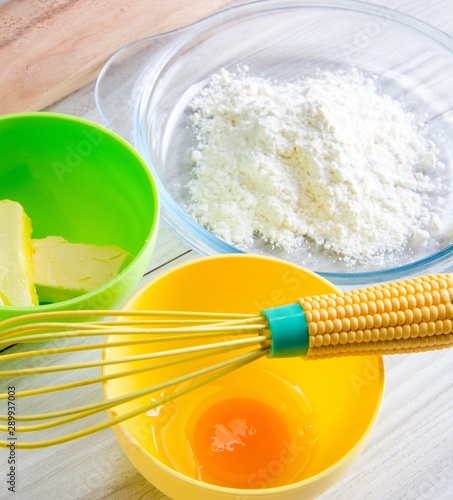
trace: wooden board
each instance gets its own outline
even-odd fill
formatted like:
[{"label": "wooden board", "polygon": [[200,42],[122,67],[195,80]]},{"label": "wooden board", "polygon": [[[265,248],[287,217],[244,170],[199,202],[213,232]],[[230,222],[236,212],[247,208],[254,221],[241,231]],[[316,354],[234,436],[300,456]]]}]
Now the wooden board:
[{"label": "wooden board", "polygon": [[0,114],[22,111],[42,109],[73,92],[95,78],[108,58],[124,45],[141,38],[173,30],[194,22],[217,10],[242,2],[223,0],[95,0],[14,0],[1,4],[0,12]]}]

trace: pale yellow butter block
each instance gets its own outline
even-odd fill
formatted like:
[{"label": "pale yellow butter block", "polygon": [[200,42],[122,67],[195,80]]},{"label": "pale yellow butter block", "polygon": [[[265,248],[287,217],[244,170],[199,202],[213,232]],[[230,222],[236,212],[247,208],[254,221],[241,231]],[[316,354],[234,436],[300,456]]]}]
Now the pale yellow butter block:
[{"label": "pale yellow butter block", "polygon": [[7,200],[0,200],[0,305],[13,306],[38,306],[38,298],[34,284],[31,241],[32,226],[29,218],[22,207],[18,202]]},{"label": "pale yellow butter block", "polygon": [[104,284],[117,275],[128,258],[130,254],[117,246],[109,245],[103,246],[99,245],[67,242],[63,237],[51,236],[45,238],[32,240],[33,256],[33,261],[35,272],[35,283],[40,302],[57,302],[79,296],[95,289]]}]

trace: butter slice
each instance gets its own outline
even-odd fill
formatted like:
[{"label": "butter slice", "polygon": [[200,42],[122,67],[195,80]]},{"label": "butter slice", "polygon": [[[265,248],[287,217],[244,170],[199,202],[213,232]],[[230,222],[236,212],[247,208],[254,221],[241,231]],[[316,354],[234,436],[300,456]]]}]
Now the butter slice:
[{"label": "butter slice", "polygon": [[119,247],[111,245],[100,245],[76,243],[69,243],[63,237],[50,236],[45,238],[32,240],[34,271],[35,269],[35,284],[40,301],[45,303],[66,300],[76,297],[93,290],[104,284],[117,275],[130,254]]},{"label": "butter slice", "polygon": [[38,298],[34,284],[31,239],[32,228],[30,220],[23,208],[18,202],[7,200],[0,200],[0,304],[11,306],[38,306]]}]

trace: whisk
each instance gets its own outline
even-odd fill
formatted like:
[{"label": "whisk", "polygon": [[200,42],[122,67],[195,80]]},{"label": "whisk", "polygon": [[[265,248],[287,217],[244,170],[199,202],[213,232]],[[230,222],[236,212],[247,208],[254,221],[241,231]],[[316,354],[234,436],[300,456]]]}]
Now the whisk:
[{"label": "whisk", "polygon": [[[0,355],[2,366],[17,360],[28,360],[30,366],[0,371],[0,377],[6,378],[71,371],[78,375],[86,368],[102,367],[101,375],[65,383],[14,392],[14,398],[36,397],[148,372],[180,363],[201,362],[201,368],[191,372],[186,371],[176,378],[135,391],[127,395],[90,404],[32,415],[14,415],[14,433],[47,431],[149,395],[150,402],[122,415],[116,415],[100,423],[48,440],[25,442],[19,439],[15,445],[18,449],[39,448],[59,444],[88,435],[147,412],[262,357],[287,357],[300,356],[309,360],[352,355],[398,354],[441,349],[452,346],[453,316],[453,275],[437,274],[337,293],[304,297],[292,304],[266,309],[255,314],[171,311],[65,311],[36,313],[0,322],[0,348],[14,344],[30,343],[31,349],[27,351]],[[40,366],[42,356],[71,355],[82,351],[151,345],[145,352],[121,357],[105,357],[97,360]],[[109,336],[108,340],[36,349],[41,343],[101,337]],[[0,432],[8,433],[10,426],[8,411],[0,419],[7,424],[0,425]],[[162,398],[150,396],[174,385],[176,390]],[[108,366],[136,363],[133,368],[108,370]],[[171,343],[174,347],[164,350],[158,349],[159,342]],[[204,360],[215,355],[222,355],[214,362],[204,364]],[[7,439],[0,441],[0,446],[7,447],[11,442]],[[7,401],[10,395],[5,391],[0,398]],[[181,347],[178,342],[189,342]]]}]

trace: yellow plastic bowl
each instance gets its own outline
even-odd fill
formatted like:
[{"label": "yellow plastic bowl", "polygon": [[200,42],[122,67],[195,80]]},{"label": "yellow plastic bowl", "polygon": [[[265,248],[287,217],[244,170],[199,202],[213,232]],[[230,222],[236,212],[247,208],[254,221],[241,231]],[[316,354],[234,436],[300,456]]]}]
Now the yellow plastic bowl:
[{"label": "yellow plastic bowl", "polygon": [[[141,415],[114,427],[116,437],[127,456],[144,477],[172,499],[237,499],[261,496],[272,499],[289,499],[314,498],[337,482],[353,463],[363,449],[378,416],[384,389],[384,369],[381,356],[371,357],[353,357],[325,360],[307,361],[299,358],[283,359],[261,359],[254,363],[254,367],[263,367],[302,389],[317,415],[320,432],[316,450],[304,472],[304,479],[284,486],[252,489],[239,489],[216,486],[186,476],[161,461],[155,447],[149,417]],[[337,289],[324,279],[311,272],[289,263],[271,258],[246,255],[225,255],[196,260],[172,269],[146,284],[126,304],[125,309],[164,309],[210,311],[255,312],[265,308],[290,303],[300,296],[333,292]],[[151,373],[106,382],[103,387],[106,399],[114,398],[157,382]],[[127,346],[123,348],[108,348],[103,352],[106,359],[145,352],[148,348]],[[150,401],[148,397],[112,409],[111,416],[120,415]],[[184,368],[173,366],[167,370],[166,377],[179,375]],[[199,404],[198,390],[186,396],[195,405]],[[104,373],[119,369],[105,367]],[[178,441],[180,436],[176,435],[170,438]]]}]

